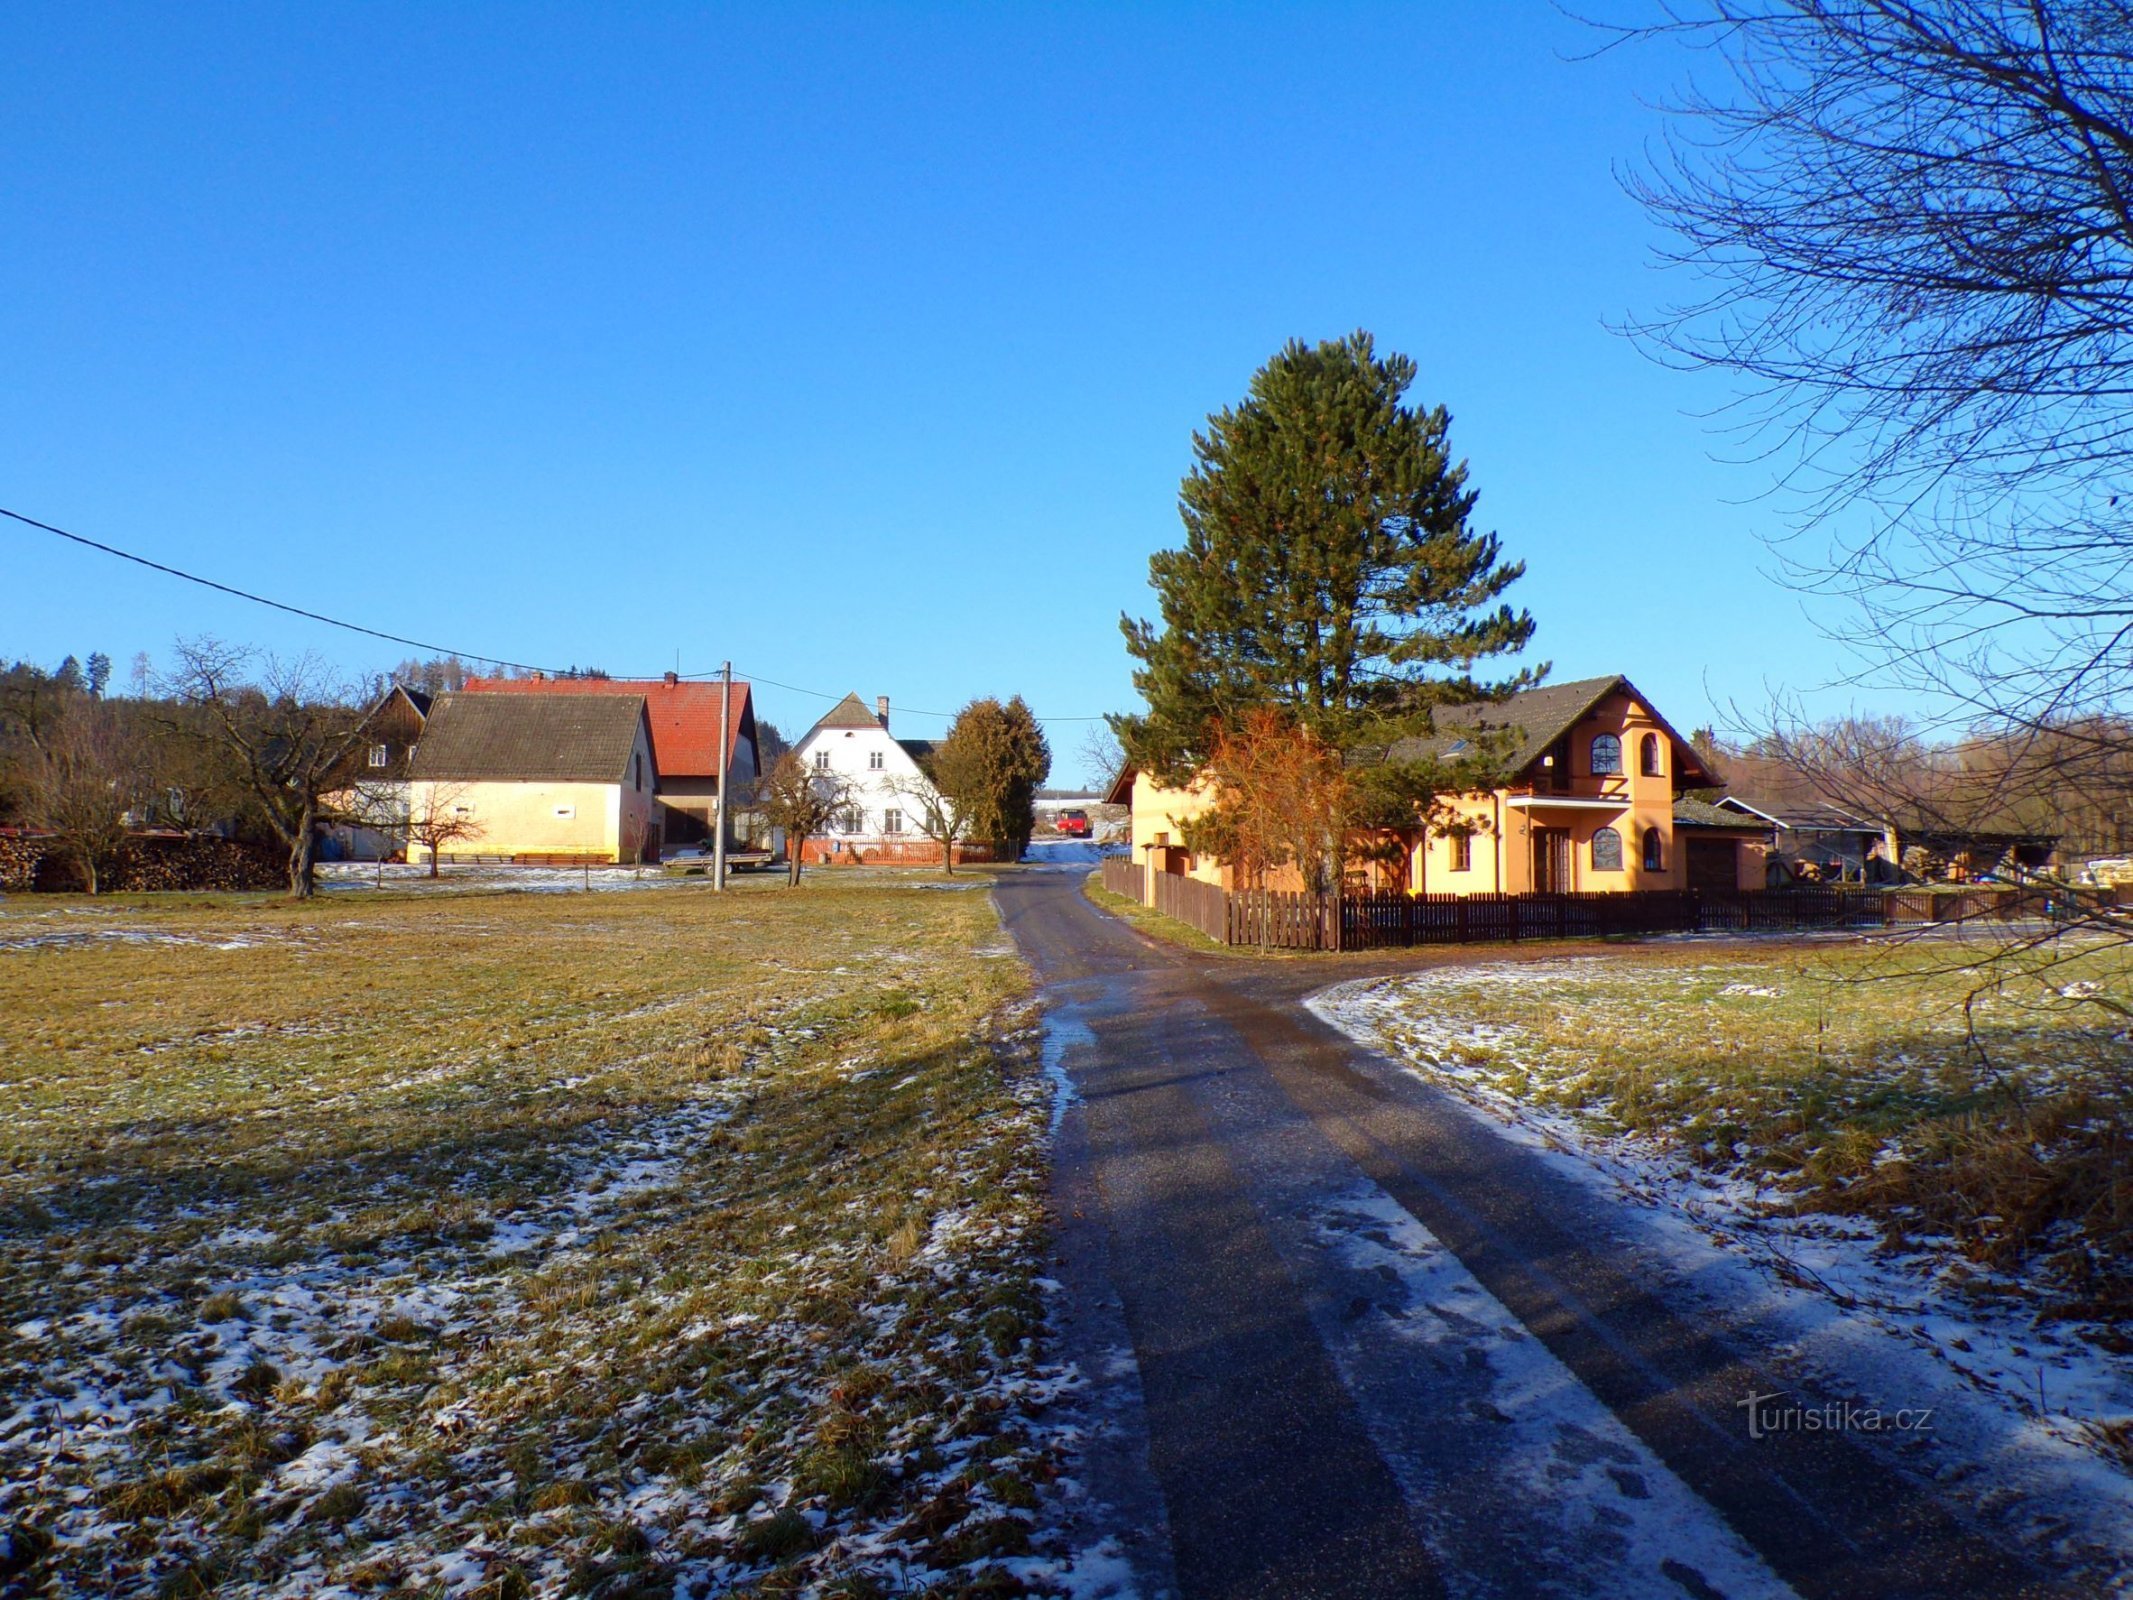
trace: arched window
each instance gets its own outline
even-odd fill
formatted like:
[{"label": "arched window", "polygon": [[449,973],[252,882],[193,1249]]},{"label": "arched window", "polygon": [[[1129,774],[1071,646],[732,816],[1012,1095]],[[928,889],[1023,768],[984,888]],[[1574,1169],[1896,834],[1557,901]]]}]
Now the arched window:
[{"label": "arched window", "polygon": [[1643,836],[1643,865],[1646,871],[1659,872],[1664,870],[1664,843],[1662,834],[1657,827],[1647,827]]},{"label": "arched window", "polygon": [[1610,733],[1596,736],[1591,742],[1591,771],[1594,776],[1619,775],[1622,771],[1622,751],[1620,737]]},{"label": "arched window", "polygon": [[1663,776],[1661,741],[1656,734],[1648,733],[1642,737],[1640,749],[1640,772],[1647,776]]},{"label": "arched window", "polygon": [[1602,827],[1595,832],[1591,841],[1591,863],[1595,872],[1620,872],[1623,866],[1622,838],[1619,832],[1611,827]]}]

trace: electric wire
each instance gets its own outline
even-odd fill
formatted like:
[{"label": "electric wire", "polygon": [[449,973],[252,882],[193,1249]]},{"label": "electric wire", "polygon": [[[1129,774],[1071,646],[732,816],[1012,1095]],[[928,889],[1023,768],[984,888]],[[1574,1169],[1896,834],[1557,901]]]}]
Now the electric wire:
[{"label": "electric wire", "polygon": [[[0,506],[0,516],[135,565],[245,601],[359,635],[462,660],[563,677],[574,670],[520,662],[484,652],[468,651],[415,639],[344,620],[232,586],[87,537]],[[735,669],[736,678],[820,699],[839,702],[845,696],[795,685]],[[891,712],[952,720],[959,714],[900,705],[891,702]],[[1032,713],[1040,723],[1071,723],[1104,721],[1102,714],[1049,717]],[[691,680],[715,679],[721,675],[714,671],[676,675]],[[640,675],[646,681],[663,677],[662,673]]]}]

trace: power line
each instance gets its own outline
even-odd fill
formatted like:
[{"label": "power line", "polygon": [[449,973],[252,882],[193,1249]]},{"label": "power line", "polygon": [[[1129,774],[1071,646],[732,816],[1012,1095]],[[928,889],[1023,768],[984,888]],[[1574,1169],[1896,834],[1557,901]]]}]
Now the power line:
[{"label": "power line", "polygon": [[282,602],[179,569],[77,534],[2,507],[1,516],[142,567],[240,599],[357,634],[430,652],[529,671],[553,672],[557,669],[535,666],[479,652],[462,651],[393,634]]},{"label": "power line", "polygon": [[[736,667],[736,674],[752,683],[760,682],[769,686],[824,700],[841,701],[845,695],[811,689],[786,683]],[[910,715],[920,715],[951,720],[960,713],[924,709],[899,704],[891,701],[890,711]],[[1102,714],[1050,717],[1032,713],[1037,721],[1052,723],[1104,721]],[[687,675],[691,677],[717,677],[716,673]]]},{"label": "power line", "polygon": [[[441,655],[563,678],[569,670],[513,661],[488,653],[467,651],[397,635],[266,597],[97,541],[0,506],[0,516],[116,558],[245,601],[364,636]],[[844,696],[785,683],[763,675],[743,672],[743,678],[791,692],[831,701],[842,700]],[[892,711],[951,720],[959,714],[892,704]],[[1101,715],[1037,717],[1040,722],[1060,723],[1104,721]],[[718,671],[677,675],[692,679],[716,678]],[[647,681],[663,674],[644,674]]]}]

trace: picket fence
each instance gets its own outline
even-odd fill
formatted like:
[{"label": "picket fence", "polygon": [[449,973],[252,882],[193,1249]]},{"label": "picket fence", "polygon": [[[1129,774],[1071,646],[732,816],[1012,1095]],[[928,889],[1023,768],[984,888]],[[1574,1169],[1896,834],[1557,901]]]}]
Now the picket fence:
[{"label": "picket fence", "polygon": [[[1153,879],[1153,908],[1226,945],[1292,950],[1362,950],[1440,944],[1490,943],[1690,932],[1804,931],[1981,921],[2063,920],[2111,904],[2112,897],[2041,887],[1943,890],[1818,886],[1766,891],[1663,891],[1632,893],[1411,895],[1398,891],[1330,895],[1258,890],[1231,891],[1181,875],[1157,874]],[[1102,864],[1103,887],[1131,899],[1146,901],[1141,867],[1115,858]]]}]

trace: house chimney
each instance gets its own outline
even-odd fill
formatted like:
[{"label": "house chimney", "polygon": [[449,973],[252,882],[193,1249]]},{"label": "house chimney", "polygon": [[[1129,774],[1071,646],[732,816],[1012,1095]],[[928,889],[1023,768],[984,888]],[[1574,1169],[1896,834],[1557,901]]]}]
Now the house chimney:
[{"label": "house chimney", "polygon": [[674,686],[678,684],[678,674],[673,671],[668,671],[663,674],[663,680],[666,686]]},{"label": "house chimney", "polygon": [[890,719],[890,705],[889,698],[885,695],[878,695],[876,703],[877,707],[877,719],[884,731],[889,727]]}]

